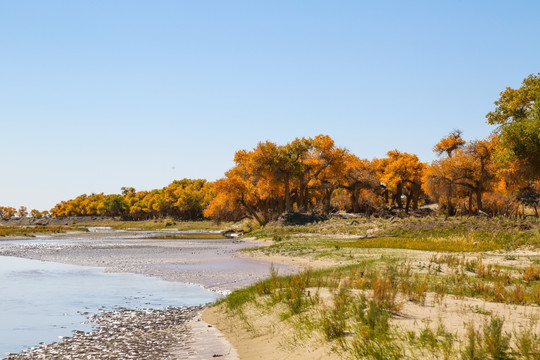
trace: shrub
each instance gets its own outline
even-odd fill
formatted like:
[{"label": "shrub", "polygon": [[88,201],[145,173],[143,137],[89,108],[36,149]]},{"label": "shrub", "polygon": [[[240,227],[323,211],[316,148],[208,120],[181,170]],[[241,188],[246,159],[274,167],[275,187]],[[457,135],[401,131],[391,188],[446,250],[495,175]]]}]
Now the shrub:
[{"label": "shrub", "polygon": [[393,284],[391,280],[385,277],[377,276],[372,280],[373,297],[374,301],[384,308],[385,308],[392,312],[395,312],[400,310],[403,304],[397,301],[398,288]]},{"label": "shrub", "polygon": [[346,331],[348,314],[348,302],[350,298],[348,290],[342,288],[338,293],[334,294],[334,301],[333,308],[321,310],[321,326],[324,334],[327,340],[339,338],[344,336]]},{"label": "shrub", "polygon": [[483,342],[485,351],[492,359],[497,360],[502,360],[511,359],[507,353],[509,349],[509,346],[511,335],[507,334],[503,334],[502,330],[504,322],[504,318],[495,317],[491,317],[490,321],[484,323],[483,330]]},{"label": "shrub", "polygon": [[540,280],[540,266],[534,265],[536,264],[531,264],[525,271],[523,275],[523,280],[527,282],[538,280]]},{"label": "shrub", "polygon": [[519,332],[514,332],[514,342],[516,349],[522,357],[523,357],[527,360],[540,360],[540,336],[536,330],[536,321],[531,321],[530,327]]},{"label": "shrub", "polygon": [[503,334],[502,330],[504,323],[504,318],[493,316],[489,319],[489,323],[487,319],[483,324],[482,331],[476,330],[473,323],[471,321],[467,326],[466,343],[462,355],[462,360],[481,360],[485,359],[500,360],[507,360],[511,359],[508,353],[510,346],[511,334]]}]

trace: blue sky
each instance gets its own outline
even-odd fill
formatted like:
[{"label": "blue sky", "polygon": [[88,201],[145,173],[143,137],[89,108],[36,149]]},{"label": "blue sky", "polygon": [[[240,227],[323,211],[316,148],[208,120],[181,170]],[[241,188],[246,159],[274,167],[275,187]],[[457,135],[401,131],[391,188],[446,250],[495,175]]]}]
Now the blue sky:
[{"label": "blue sky", "polygon": [[539,1],[135,1],[0,0],[0,125],[2,150],[0,185],[0,205],[50,209],[56,202],[91,192],[117,193],[123,185],[145,190],[164,187],[173,180],[186,177],[216,180],[232,165],[236,150],[253,148],[259,141],[270,140],[283,144],[297,137],[329,134],[337,143],[363,158],[382,157],[393,148],[416,154],[424,161],[433,161],[432,145],[455,128],[463,129],[466,139],[485,138],[493,129],[484,119],[505,86],[518,87],[525,76],[540,72]]}]

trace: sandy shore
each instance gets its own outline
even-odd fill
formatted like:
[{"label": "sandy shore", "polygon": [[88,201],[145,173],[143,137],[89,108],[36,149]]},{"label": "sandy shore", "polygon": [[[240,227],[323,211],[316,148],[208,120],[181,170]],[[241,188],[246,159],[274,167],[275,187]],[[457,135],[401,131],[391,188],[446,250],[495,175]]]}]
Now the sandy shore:
[{"label": "sandy shore", "polygon": [[[224,294],[253,283],[269,275],[270,263],[259,260],[244,258],[238,255],[238,250],[258,245],[250,240],[207,239],[187,240],[147,240],[160,232],[116,232],[108,233],[71,234],[58,236],[0,241],[0,255],[79,265],[104,267],[109,272],[127,272],[159,277],[166,280],[199,284],[208,289]],[[78,359],[90,354],[92,359],[132,358],[137,359],[208,359],[214,357],[227,360],[239,359],[236,351],[216,328],[201,320],[202,307],[172,309],[167,316],[167,311],[162,313],[160,322],[171,325],[154,331],[135,331],[121,334],[124,346],[115,346],[115,329],[126,328],[105,320],[113,317],[118,322],[126,321],[136,327],[152,329],[157,324],[145,324],[148,318],[142,313],[123,319],[115,312],[107,313],[95,320],[101,326],[95,332],[75,336],[51,345],[42,345],[33,351],[11,356],[7,359]],[[295,272],[296,266],[275,263],[275,267],[283,274]],[[113,348],[125,349],[121,356],[113,352]],[[167,333],[170,341],[152,341],[163,338]],[[150,347],[138,346],[143,343],[149,343]],[[173,321],[171,317],[178,317],[179,322]],[[179,310],[183,316],[177,316]]]}]

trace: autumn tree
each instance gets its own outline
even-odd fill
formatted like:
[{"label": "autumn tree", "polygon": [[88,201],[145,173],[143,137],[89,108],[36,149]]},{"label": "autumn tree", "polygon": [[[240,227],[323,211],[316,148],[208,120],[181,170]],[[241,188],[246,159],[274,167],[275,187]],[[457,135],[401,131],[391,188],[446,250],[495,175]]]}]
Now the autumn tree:
[{"label": "autumn tree", "polygon": [[298,138],[285,145],[278,145],[269,141],[259,143],[252,151],[240,150],[235,155],[235,167],[228,171],[225,178],[218,180],[215,185],[216,197],[205,211],[205,215],[217,219],[225,219],[249,217],[262,224],[274,219],[282,213],[294,210],[307,211],[319,206],[320,211],[329,212],[332,194],[342,183],[345,167],[345,160],[348,154],[346,150],[335,146],[334,142],[328,135],[319,135],[314,138]]},{"label": "autumn tree", "polygon": [[259,143],[257,147],[250,154],[253,174],[257,176],[261,182],[267,181],[269,187],[271,182],[278,186],[280,185],[283,187],[284,199],[284,207],[287,212],[291,211],[291,192],[290,187],[292,179],[300,175],[302,168],[299,159],[301,155],[299,147],[288,144],[284,146],[279,146],[271,142],[268,141]]},{"label": "autumn tree", "polygon": [[225,174],[225,178],[216,181],[214,187],[217,195],[204,210],[204,216],[211,218],[217,221],[238,221],[244,218],[249,217],[253,218],[260,224],[265,224],[265,219],[259,215],[256,206],[256,199],[249,193],[254,189],[249,190],[249,183],[236,174],[234,170],[230,170]]},{"label": "autumn tree", "polygon": [[457,183],[460,179],[456,171],[456,157],[447,157],[442,159],[433,161],[427,168],[424,175],[423,186],[424,191],[432,198],[438,202],[446,211],[446,216],[451,216],[455,215],[455,195],[458,187]]},{"label": "autumn tree", "polygon": [[219,221],[224,220],[228,220],[237,221],[247,217],[252,218],[262,225],[266,224],[269,221],[272,208],[268,203],[272,201],[272,196],[268,193],[264,194],[257,186],[259,183],[251,174],[247,173],[240,159],[236,156],[237,162],[237,166],[226,172],[225,178],[216,181],[215,186],[216,196],[204,211],[204,215]]},{"label": "autumn tree", "polygon": [[201,179],[184,179],[174,181],[167,187],[150,191],[137,191],[131,187],[121,187],[121,194],[104,195],[103,193],[87,195],[83,194],[73,199],[59,202],[51,211],[53,217],[68,216],[119,216],[125,219],[137,220],[162,217],[170,217],[178,219],[198,219],[202,217],[202,211],[215,195],[211,183]]},{"label": "autumn tree", "polygon": [[[493,157],[498,140],[495,135],[485,140],[478,140],[467,143],[461,140],[453,142],[461,144],[450,151],[440,151],[443,146],[435,146],[434,151],[444,155],[441,159],[432,163],[428,168],[424,177],[424,188],[427,193],[436,199],[443,200],[442,205],[447,209],[447,215],[455,215],[455,202],[461,198],[468,198],[468,212],[473,214],[473,205],[475,200],[477,212],[483,210],[483,194],[491,188],[498,170],[493,161]],[[438,145],[451,142],[445,141],[453,135],[441,140]]]},{"label": "autumn tree", "polygon": [[204,212],[205,216],[218,220],[239,220],[246,217],[252,218],[262,225],[273,219],[283,212],[285,208],[285,193],[284,178],[280,176],[274,177],[279,174],[271,157],[279,154],[278,146],[270,142],[261,143],[251,151],[241,150],[235,153],[235,166],[225,173],[225,178],[216,181],[215,186],[216,197],[210,203]]},{"label": "autumn tree", "polygon": [[319,135],[314,138],[308,138],[296,139],[292,142],[302,147],[304,151],[302,157],[300,158],[302,171],[296,179],[294,191],[297,209],[302,212],[313,211],[321,199],[320,195],[324,193],[324,179],[327,174],[322,174],[328,166],[332,165],[333,160],[337,158],[330,153],[336,150],[333,139],[326,135]]},{"label": "autumn tree", "polygon": [[11,207],[0,207],[0,217],[5,220],[12,219],[10,218],[14,217],[17,212],[17,211],[15,208]]},{"label": "autumn tree", "polygon": [[537,218],[539,217],[540,199],[540,182],[533,182],[535,183],[530,183],[527,187],[520,189],[517,195],[517,199],[523,207],[527,206],[533,209]]},{"label": "autumn tree", "polygon": [[462,136],[462,131],[458,129],[455,129],[446,137],[442,139],[434,146],[433,151],[440,156],[445,153],[448,157],[452,157],[452,152],[462,147],[466,143]]},{"label": "autumn tree", "polygon": [[30,212],[30,215],[31,217],[39,219],[43,217],[43,215],[40,211],[36,209],[32,209]]},{"label": "autumn tree", "polygon": [[[462,156],[466,159],[461,169],[460,169],[463,174],[463,181],[458,184],[470,189],[476,195],[476,206],[479,211],[483,210],[483,204],[482,199],[483,195],[490,187],[492,182],[495,178],[497,170],[493,161],[494,145],[495,138],[484,140],[479,140],[471,142],[465,147]],[[471,211],[472,205],[472,200],[469,201],[469,211]]]},{"label": "autumn tree", "polygon": [[27,216],[28,214],[28,212],[27,207],[21,205],[17,213],[17,216],[23,218]]},{"label": "autumn tree", "polygon": [[312,140],[312,164],[315,164],[311,179],[308,184],[313,191],[317,191],[320,195],[318,198],[322,205],[321,210],[324,214],[329,214],[331,207],[331,199],[334,191],[340,187],[344,180],[347,159],[350,155],[349,151],[343,148],[335,146],[334,141],[327,135],[319,135]]},{"label": "autumn tree", "polygon": [[129,215],[130,219],[137,220],[149,219],[153,216],[152,211],[148,205],[149,198],[151,193],[147,191],[139,191],[134,193],[130,192],[125,195],[125,199],[127,204],[129,208]]},{"label": "autumn tree", "polygon": [[[309,182],[309,170],[310,172],[309,161],[310,153],[313,148],[313,139],[297,138],[283,147],[280,156],[282,165],[281,167],[285,169],[285,173],[288,180],[286,184],[285,195],[285,208],[288,213],[292,210],[292,203],[291,194],[294,190],[297,207],[307,210],[307,194]],[[297,183],[299,187],[293,190],[289,188]]]},{"label": "autumn tree", "polygon": [[368,160],[363,160],[352,154],[348,154],[345,160],[343,174],[341,183],[341,187],[347,190],[349,195],[350,211],[356,213],[360,212],[362,205],[365,207],[374,205],[372,200],[370,204],[366,203],[361,204],[361,195],[365,190],[375,193],[380,186],[380,182],[372,165]]},{"label": "autumn tree", "polygon": [[403,208],[402,197],[404,194],[406,197],[406,202],[405,211],[408,212],[411,204],[415,210],[418,206],[418,203],[421,191],[422,178],[426,165],[418,160],[417,155],[401,152],[397,150],[392,150],[387,153],[388,157],[378,164],[380,173],[380,180],[392,194],[392,202],[397,204],[398,208]]},{"label": "autumn tree", "polygon": [[210,183],[203,179],[198,179],[194,180],[188,179],[182,179],[184,180],[175,181],[166,188],[164,190],[168,197],[165,201],[171,202],[169,215],[177,218],[190,219],[199,219],[203,217],[203,211],[208,205],[211,200],[216,196],[213,187],[213,183]]},{"label": "autumn tree", "polygon": [[127,204],[123,196],[116,194],[111,195],[107,195],[100,203],[98,209],[98,214],[100,215],[114,217],[121,216],[125,216],[127,212],[128,208]]},{"label": "autumn tree", "polygon": [[135,188],[131,187],[121,187],[121,192],[122,196],[126,197],[128,195],[132,195],[136,193],[136,192]]}]

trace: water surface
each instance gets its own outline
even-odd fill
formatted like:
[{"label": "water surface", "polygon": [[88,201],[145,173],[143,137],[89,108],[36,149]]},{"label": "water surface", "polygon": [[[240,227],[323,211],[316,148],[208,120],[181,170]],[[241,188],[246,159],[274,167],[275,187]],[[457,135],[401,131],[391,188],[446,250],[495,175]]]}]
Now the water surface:
[{"label": "water surface", "polygon": [[165,308],[169,306],[192,306],[214,301],[219,295],[197,286],[129,273],[105,273],[103,268],[70,265],[11,257],[0,256],[0,357],[9,352],[19,352],[23,349],[35,346],[40,342],[48,343],[60,340],[61,337],[71,336],[73,330],[90,330],[92,325],[84,324],[87,314],[122,307],[131,309],[154,308]]}]

